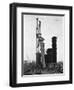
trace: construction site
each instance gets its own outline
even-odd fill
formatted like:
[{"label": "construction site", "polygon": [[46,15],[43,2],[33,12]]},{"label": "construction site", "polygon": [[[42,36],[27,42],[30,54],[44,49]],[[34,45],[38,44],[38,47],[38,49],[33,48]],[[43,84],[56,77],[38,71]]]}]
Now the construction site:
[{"label": "construction site", "polygon": [[52,43],[51,41],[52,44],[52,48],[48,48],[45,52],[45,45],[44,40],[46,39],[42,36],[41,29],[41,22],[38,17],[37,19],[36,17],[36,62],[32,61],[34,62],[28,63],[26,60],[24,63],[24,75],[28,75],[41,74],[52,74],[59,73],[63,73],[63,62],[57,62],[57,39],[59,39],[55,36],[54,35],[51,39]]}]

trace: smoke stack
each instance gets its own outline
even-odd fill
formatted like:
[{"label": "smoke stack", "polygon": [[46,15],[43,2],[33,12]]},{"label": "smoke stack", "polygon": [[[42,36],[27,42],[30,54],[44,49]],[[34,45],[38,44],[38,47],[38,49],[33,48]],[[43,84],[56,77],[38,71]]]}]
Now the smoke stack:
[{"label": "smoke stack", "polygon": [[52,39],[52,48],[56,49],[57,47],[57,39],[58,38],[54,37]]},{"label": "smoke stack", "polygon": [[53,55],[53,63],[57,63],[57,37],[53,37],[52,39],[52,43]]}]

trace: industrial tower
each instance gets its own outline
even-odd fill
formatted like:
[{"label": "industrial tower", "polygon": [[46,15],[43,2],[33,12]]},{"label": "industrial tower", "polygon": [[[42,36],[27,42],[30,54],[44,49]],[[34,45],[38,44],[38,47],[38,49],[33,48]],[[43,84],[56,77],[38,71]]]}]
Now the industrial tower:
[{"label": "industrial tower", "polygon": [[41,63],[43,68],[45,68],[46,67],[45,62],[45,58],[44,54],[45,56],[44,43],[44,38],[42,37],[41,30],[41,22],[37,17],[36,19],[36,25],[37,23],[36,28],[36,63],[39,65]]}]

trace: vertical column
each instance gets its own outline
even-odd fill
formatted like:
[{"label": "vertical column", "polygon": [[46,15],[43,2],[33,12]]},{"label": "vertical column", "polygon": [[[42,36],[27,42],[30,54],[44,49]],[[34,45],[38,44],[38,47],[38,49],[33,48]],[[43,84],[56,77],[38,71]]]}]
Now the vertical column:
[{"label": "vertical column", "polygon": [[57,38],[55,37],[52,38],[52,42],[53,54],[53,62],[56,63],[57,63]]},{"label": "vertical column", "polygon": [[46,67],[45,60],[45,55],[44,57],[45,53],[44,44],[45,43],[41,42],[41,61],[44,69]]},{"label": "vertical column", "polygon": [[40,26],[39,22],[41,22],[37,19],[39,18],[36,18],[36,64],[39,65],[40,65],[41,59],[40,46],[39,38],[40,30]]}]

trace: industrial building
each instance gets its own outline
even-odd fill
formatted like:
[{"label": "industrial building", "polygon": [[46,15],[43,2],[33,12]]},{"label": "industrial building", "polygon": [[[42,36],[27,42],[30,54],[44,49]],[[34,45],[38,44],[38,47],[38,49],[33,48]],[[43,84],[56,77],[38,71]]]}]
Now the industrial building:
[{"label": "industrial building", "polygon": [[46,55],[45,52],[45,47],[44,38],[42,37],[41,28],[41,22],[37,17],[36,20],[36,25],[37,23],[36,28],[36,64],[42,66],[44,68],[50,63],[57,63],[57,37],[53,36],[52,39],[52,48],[48,48],[46,51]]}]

